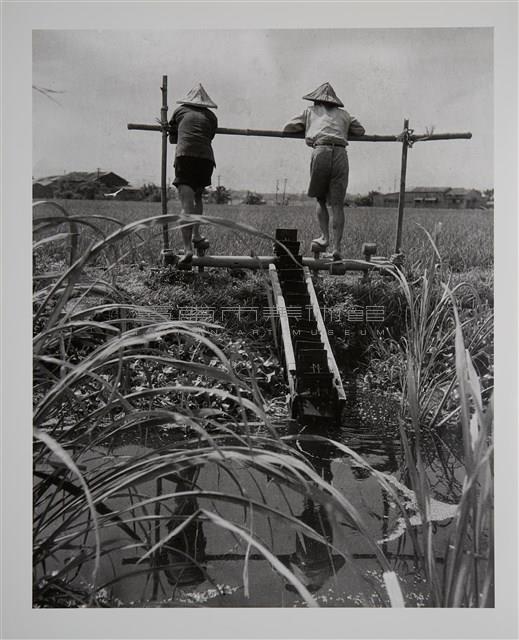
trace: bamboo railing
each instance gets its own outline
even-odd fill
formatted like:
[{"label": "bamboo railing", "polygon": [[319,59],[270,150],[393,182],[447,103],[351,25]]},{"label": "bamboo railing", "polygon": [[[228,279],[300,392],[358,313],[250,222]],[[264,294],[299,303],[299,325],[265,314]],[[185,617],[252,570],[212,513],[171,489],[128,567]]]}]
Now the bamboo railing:
[{"label": "bamboo railing", "polygon": [[[219,127],[216,131],[217,134],[226,135],[268,137],[304,139],[304,132],[286,132],[279,130],[253,129],[227,128]],[[464,133],[412,134],[407,137],[411,143],[422,141],[459,139],[470,139],[473,135],[469,132]],[[402,135],[383,135],[375,134],[373,135],[351,136],[347,141],[358,142],[402,142]],[[162,132],[162,125],[153,125],[129,123],[126,127],[130,130],[155,131]]]}]

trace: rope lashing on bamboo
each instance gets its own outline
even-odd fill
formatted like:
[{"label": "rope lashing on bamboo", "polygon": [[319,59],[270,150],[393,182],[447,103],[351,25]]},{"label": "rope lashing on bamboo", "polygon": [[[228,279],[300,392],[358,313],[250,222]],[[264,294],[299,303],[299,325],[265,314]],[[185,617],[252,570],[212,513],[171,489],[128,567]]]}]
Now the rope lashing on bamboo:
[{"label": "rope lashing on bamboo", "polygon": [[419,138],[417,137],[413,140],[414,129],[410,128],[403,130],[400,134],[396,136],[396,141],[405,142],[410,149],[415,142],[421,139],[426,139],[425,137]]}]

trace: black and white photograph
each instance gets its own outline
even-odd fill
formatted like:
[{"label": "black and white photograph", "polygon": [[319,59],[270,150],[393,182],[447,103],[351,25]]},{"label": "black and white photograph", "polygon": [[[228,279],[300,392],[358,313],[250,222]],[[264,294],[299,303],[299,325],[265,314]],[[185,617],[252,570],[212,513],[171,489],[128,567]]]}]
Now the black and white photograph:
[{"label": "black and white photograph", "polygon": [[[273,25],[215,26],[199,12],[199,27],[174,20],[186,4],[164,3],[171,19],[155,26],[123,23],[103,28],[46,26],[31,29],[30,159],[32,184],[23,182],[31,211],[17,211],[32,222],[32,316],[32,400],[32,444],[21,455],[31,461],[31,515],[31,610],[154,609],[195,610],[263,610],[342,609],[345,621],[359,609],[496,609],[500,584],[496,564],[498,535],[516,536],[517,523],[499,525],[495,510],[498,449],[516,445],[516,416],[499,409],[499,385],[507,383],[495,368],[497,281],[507,279],[495,233],[496,219],[517,230],[516,210],[501,207],[496,182],[496,31],[484,22],[438,26],[348,26],[346,1],[332,7],[341,19],[315,28],[294,18],[305,3],[280,3],[295,22],[276,24],[276,3],[264,3]],[[415,638],[430,633],[417,611]],[[517,335],[510,336],[512,368],[516,363]],[[510,283],[516,282],[514,258],[510,256]]]}]

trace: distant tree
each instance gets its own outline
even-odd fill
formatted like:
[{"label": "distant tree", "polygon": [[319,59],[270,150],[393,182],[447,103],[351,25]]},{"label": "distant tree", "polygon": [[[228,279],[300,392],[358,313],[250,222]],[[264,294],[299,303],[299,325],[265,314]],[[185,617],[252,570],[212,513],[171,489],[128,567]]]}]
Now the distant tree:
[{"label": "distant tree", "polygon": [[266,202],[260,194],[254,192],[248,191],[243,202],[244,204],[255,205],[262,204],[266,204]]},{"label": "distant tree", "polygon": [[153,202],[161,202],[161,191],[160,187],[153,183],[145,183],[140,189],[142,195],[142,199]]},{"label": "distant tree", "polygon": [[358,206],[370,206],[368,196],[362,195],[364,196],[360,196],[355,199],[355,204]]},{"label": "distant tree", "polygon": [[104,195],[107,189],[106,185],[99,182],[85,180],[81,181],[71,181],[64,179],[60,179],[58,182],[54,191],[54,197],[60,199],[85,199],[89,200],[100,199],[104,199]]},{"label": "distant tree", "polygon": [[232,192],[223,185],[218,185],[213,191],[205,190],[203,195],[206,202],[218,204],[228,204],[232,199]]},{"label": "distant tree", "polygon": [[91,200],[95,199],[99,192],[99,188],[97,184],[87,182],[83,182],[78,185],[76,193],[82,199],[87,199]]},{"label": "distant tree", "polygon": [[357,197],[354,201],[357,206],[366,206],[370,207],[373,206],[374,198],[375,195],[379,195],[379,193],[381,192],[372,190],[368,194],[368,195]]},{"label": "distant tree", "polygon": [[492,189],[487,189],[483,191],[484,196],[488,199],[490,199],[494,197],[494,188],[490,188]]}]

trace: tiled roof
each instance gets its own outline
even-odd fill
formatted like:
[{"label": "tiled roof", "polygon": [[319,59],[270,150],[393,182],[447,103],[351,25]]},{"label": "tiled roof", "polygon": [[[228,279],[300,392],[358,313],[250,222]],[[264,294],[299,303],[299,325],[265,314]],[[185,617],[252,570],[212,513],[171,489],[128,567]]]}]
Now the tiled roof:
[{"label": "tiled roof", "polygon": [[58,175],[41,178],[33,181],[33,183],[46,184],[50,184],[58,180],[81,181],[94,181],[102,176],[113,175],[122,179],[121,177],[111,171],[89,172],[84,172],[76,171]]},{"label": "tiled roof", "polygon": [[95,180],[100,177],[112,172],[99,172],[71,172],[64,175],[63,178],[67,180],[76,181],[91,181]]},{"label": "tiled roof", "polygon": [[440,192],[444,193],[448,191],[450,191],[450,187],[416,187],[411,190],[413,192]]},{"label": "tiled roof", "polygon": [[38,184],[44,186],[50,185],[54,183],[55,181],[61,177],[62,176],[48,176],[50,177],[46,177],[37,179],[33,179],[33,185]]},{"label": "tiled roof", "polygon": [[448,195],[465,195],[471,192],[473,190],[469,190],[464,188],[452,188],[451,190],[450,188]]}]

